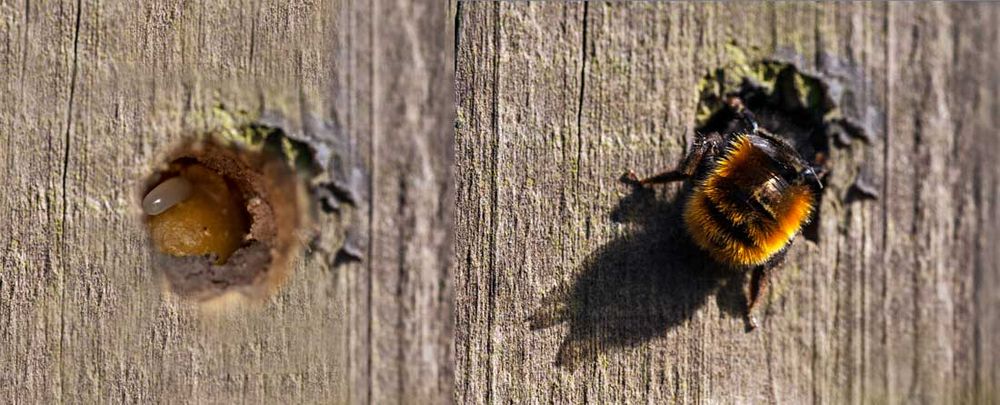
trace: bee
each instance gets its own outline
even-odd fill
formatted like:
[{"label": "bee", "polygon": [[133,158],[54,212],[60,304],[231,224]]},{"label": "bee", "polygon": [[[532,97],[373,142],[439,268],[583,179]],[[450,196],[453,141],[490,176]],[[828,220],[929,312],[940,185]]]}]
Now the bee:
[{"label": "bee", "polygon": [[718,263],[742,272],[751,271],[749,294],[745,311],[748,330],[758,327],[753,311],[767,290],[773,271],[782,261],[789,247],[800,232],[810,221],[818,203],[822,185],[818,169],[801,157],[799,153],[785,141],[757,125],[752,113],[744,107],[737,97],[727,103],[744,125],[723,134],[716,132],[697,134],[691,150],[676,169],[638,180],[632,171],[626,174],[627,181],[640,186],[687,180],[691,182],[683,202],[683,223],[691,241]]}]

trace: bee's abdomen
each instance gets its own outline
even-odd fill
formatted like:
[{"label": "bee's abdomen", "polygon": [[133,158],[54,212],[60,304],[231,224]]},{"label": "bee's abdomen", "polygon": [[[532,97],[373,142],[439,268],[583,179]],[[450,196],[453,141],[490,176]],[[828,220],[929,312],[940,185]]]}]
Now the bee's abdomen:
[{"label": "bee's abdomen", "polygon": [[687,202],[684,215],[686,228],[695,243],[714,257],[717,261],[733,265],[751,265],[757,263],[758,259],[762,255],[746,223],[734,221],[733,216],[727,215],[720,208],[718,202],[714,201],[701,189],[697,189],[690,196]]},{"label": "bee's abdomen", "polygon": [[[778,207],[778,215],[773,219],[748,207],[745,212],[735,212],[732,207],[738,205],[734,201],[711,197],[714,193],[708,192],[702,187],[696,187],[690,195],[686,205],[684,215],[686,228],[695,243],[719,262],[736,266],[750,266],[763,264],[775,254],[785,248],[807,221],[812,209],[813,198],[811,192],[805,187],[793,186],[788,189]],[[727,209],[720,208],[728,205]]]},{"label": "bee's abdomen", "polygon": [[761,151],[756,149],[747,137],[743,136],[735,139],[726,153],[689,194],[684,213],[686,229],[695,243],[719,262],[735,266],[749,266],[762,264],[787,246],[807,221],[812,212],[815,199],[812,190],[808,186],[800,184],[790,184],[776,174],[771,163]]},{"label": "bee's abdomen", "polygon": [[756,244],[751,235],[749,227],[744,223],[730,215],[725,214],[720,207],[720,202],[714,200],[704,193],[701,193],[696,197],[701,199],[700,204],[696,205],[696,209],[702,211],[701,215],[705,217],[701,221],[710,234],[714,242],[718,244],[729,244],[734,243],[746,247],[754,247]]}]

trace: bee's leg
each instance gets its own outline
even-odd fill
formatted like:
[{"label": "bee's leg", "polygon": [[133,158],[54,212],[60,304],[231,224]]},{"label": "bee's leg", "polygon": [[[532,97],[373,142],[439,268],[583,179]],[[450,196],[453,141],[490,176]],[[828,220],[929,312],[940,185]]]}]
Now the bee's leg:
[{"label": "bee's leg", "polygon": [[758,324],[754,311],[764,294],[766,294],[769,285],[770,271],[767,265],[761,265],[754,268],[751,275],[749,298],[746,310],[746,315],[747,331],[757,328]]},{"label": "bee's leg", "polygon": [[623,177],[624,182],[640,187],[653,184],[664,184],[687,179],[689,175],[680,170],[673,170],[657,174],[640,180],[633,171],[629,170]]},{"label": "bee's leg", "polygon": [[754,330],[758,325],[757,320],[753,313],[755,309],[762,299],[769,287],[771,278],[777,273],[787,254],[788,248],[786,247],[770,258],[765,264],[755,267],[751,275],[750,288],[750,295],[746,311],[747,330]]},{"label": "bee's leg", "polygon": [[690,152],[676,169],[657,174],[640,180],[633,171],[630,170],[623,176],[622,181],[640,187],[648,185],[669,183],[684,180],[689,178],[694,174],[702,160],[713,156],[720,147],[722,140],[721,136],[716,133],[712,133],[704,136],[699,135],[695,141]]}]

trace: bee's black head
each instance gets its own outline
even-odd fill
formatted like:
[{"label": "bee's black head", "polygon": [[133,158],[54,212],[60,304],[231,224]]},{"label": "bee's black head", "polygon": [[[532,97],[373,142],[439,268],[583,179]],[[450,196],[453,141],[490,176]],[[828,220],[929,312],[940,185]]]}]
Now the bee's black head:
[{"label": "bee's black head", "polygon": [[770,158],[771,163],[778,174],[790,184],[806,184],[817,190],[821,190],[823,186],[821,181],[813,166],[800,156],[798,152],[785,141],[762,129],[759,130],[749,136],[752,144]]}]

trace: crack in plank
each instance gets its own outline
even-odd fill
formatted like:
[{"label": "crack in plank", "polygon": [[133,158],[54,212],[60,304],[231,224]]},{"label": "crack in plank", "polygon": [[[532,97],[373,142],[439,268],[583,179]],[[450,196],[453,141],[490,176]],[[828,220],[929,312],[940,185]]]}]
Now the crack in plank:
[{"label": "crack in plank", "polygon": [[493,403],[494,376],[492,364],[493,346],[493,330],[496,307],[495,303],[496,295],[498,250],[497,235],[500,229],[497,225],[500,175],[499,176],[500,132],[499,120],[500,62],[501,15],[500,8],[503,3],[495,3],[494,11],[493,50],[493,95],[491,124],[494,137],[494,143],[492,161],[492,189],[490,215],[492,230],[490,244],[489,282],[487,294],[487,303],[489,310],[487,314],[487,366],[486,403]]},{"label": "crack in plank", "polygon": [[577,124],[576,122],[577,142],[576,177],[576,184],[579,188],[582,157],[583,141],[582,130],[583,108],[585,93],[587,58],[587,42],[588,38],[587,34],[589,2],[584,2],[583,7],[582,32],[581,45],[581,66],[579,79],[580,83],[580,88],[577,106]]},{"label": "crack in plank", "polygon": [[[73,110],[78,70],[79,35],[81,22],[82,0],[77,0],[76,8],[71,72],[68,98],[65,117],[66,127],[64,134],[64,145],[61,180],[62,204],[61,222],[59,226],[60,248],[60,256],[64,256],[66,249],[66,222],[68,209],[67,186],[70,147],[73,124]],[[60,328],[59,349],[60,399],[65,399],[65,371],[63,362],[66,328],[66,292],[65,277],[68,270],[64,257],[62,257],[62,270],[60,274]]]}]

